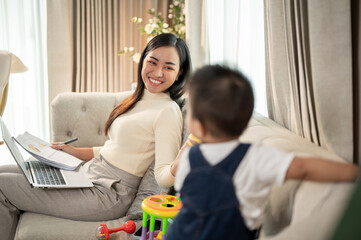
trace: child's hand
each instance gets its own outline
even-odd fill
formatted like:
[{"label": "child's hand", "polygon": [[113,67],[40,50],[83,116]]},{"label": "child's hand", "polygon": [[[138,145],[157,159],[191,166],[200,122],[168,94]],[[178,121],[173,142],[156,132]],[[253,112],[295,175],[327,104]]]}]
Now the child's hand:
[{"label": "child's hand", "polygon": [[[196,144],[200,144],[202,141],[194,136],[193,134],[189,134],[186,144],[189,146],[192,146]],[[182,149],[184,147],[183,145]]]},{"label": "child's hand", "polygon": [[176,174],[177,169],[179,162],[181,154],[183,153],[185,149],[194,145],[197,144],[201,143],[201,140],[200,140],[193,135],[191,134],[190,133],[186,141],[179,151],[177,156],[174,162],[172,163],[171,168],[170,170],[172,175],[175,176]]}]

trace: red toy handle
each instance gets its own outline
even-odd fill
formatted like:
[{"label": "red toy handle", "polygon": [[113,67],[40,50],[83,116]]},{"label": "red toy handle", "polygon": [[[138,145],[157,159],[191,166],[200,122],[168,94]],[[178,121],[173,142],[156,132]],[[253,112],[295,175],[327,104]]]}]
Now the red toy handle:
[{"label": "red toy handle", "polygon": [[132,233],[134,233],[136,229],[136,225],[135,225],[134,221],[130,220],[126,222],[123,225],[123,226],[117,228],[109,229],[109,234],[123,230],[124,231],[131,234]]}]

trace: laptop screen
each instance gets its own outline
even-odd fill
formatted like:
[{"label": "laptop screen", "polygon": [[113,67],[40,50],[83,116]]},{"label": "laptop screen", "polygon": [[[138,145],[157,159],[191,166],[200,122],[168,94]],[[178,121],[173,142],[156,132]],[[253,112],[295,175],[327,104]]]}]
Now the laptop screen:
[{"label": "laptop screen", "polygon": [[12,155],[19,166],[30,183],[32,182],[32,179],[26,167],[24,159],[15,142],[5,124],[2,118],[0,116],[0,119],[2,134],[3,139],[8,147]]}]

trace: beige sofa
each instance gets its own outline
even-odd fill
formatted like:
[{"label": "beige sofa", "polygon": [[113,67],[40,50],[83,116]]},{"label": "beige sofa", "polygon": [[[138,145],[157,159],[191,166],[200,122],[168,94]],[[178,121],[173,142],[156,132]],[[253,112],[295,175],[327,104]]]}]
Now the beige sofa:
[{"label": "beige sofa", "polygon": [[[266,207],[266,217],[260,238],[264,240],[296,240],[313,239],[318,240],[327,239],[332,232],[339,216],[347,202],[353,184],[348,183],[336,184],[332,183],[322,184],[318,183],[289,181],[282,186],[274,188],[269,203]],[[51,102],[51,115],[52,141],[63,141],[73,136],[77,136],[79,140],[72,145],[77,146],[101,146],[106,139],[103,134],[103,126],[111,110],[123,99],[131,93],[129,92],[121,93],[65,93],[58,96]],[[54,217],[25,212],[21,216],[16,235],[15,240],[68,239],[95,239],[95,231],[101,222],[85,222],[62,219]],[[331,153],[299,137],[272,121],[260,115],[255,114],[241,140],[249,142],[260,142],[302,155],[315,155],[339,161],[343,160]],[[163,193],[168,190],[161,189],[154,184],[154,178],[150,169],[143,179],[138,195],[125,217],[119,219],[106,222],[109,227],[119,227],[127,220],[141,217],[140,201],[151,194]],[[134,239],[131,235],[122,232],[111,235],[111,239]],[[140,227],[140,221],[137,221],[137,226]]]}]

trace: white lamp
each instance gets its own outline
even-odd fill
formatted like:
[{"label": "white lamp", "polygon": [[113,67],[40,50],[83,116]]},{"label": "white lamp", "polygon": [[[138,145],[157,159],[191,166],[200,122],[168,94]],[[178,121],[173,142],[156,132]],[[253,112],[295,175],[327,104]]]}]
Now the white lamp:
[{"label": "white lamp", "polygon": [[6,103],[8,92],[8,84],[10,73],[19,73],[24,72],[28,69],[17,56],[7,51],[1,50],[0,51],[0,93],[1,97],[0,108],[0,116],[2,116],[6,105]]}]

